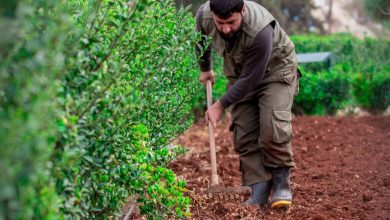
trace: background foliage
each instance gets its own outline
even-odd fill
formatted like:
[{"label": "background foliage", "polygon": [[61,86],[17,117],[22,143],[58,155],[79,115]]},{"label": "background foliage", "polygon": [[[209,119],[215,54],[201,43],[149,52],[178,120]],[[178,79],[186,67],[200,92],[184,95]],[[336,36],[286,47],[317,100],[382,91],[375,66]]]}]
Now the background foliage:
[{"label": "background foliage", "polygon": [[333,65],[329,70],[320,64],[310,65],[300,65],[304,76],[301,80],[301,93],[297,98],[295,104],[296,110],[301,113],[312,114],[335,114],[337,111],[347,107],[361,107],[373,113],[379,113],[385,111],[390,104],[389,99],[390,90],[388,84],[390,77],[390,40],[386,39],[379,39],[367,38],[361,40],[348,34],[338,34],[329,36],[300,35],[291,37],[296,47],[297,53],[316,52],[320,52],[329,51],[333,53]]},{"label": "background foliage", "polygon": [[384,20],[382,21],[390,22],[390,2],[385,0],[365,0],[364,3],[365,3],[365,7],[370,14],[375,18],[379,20]]},{"label": "background foliage", "polygon": [[[297,53],[316,52],[321,52],[328,51],[332,52],[334,57],[333,64],[340,71],[349,73],[360,72],[369,72],[388,71],[390,66],[390,59],[389,61],[390,53],[390,39],[382,39],[366,38],[363,40],[356,38],[349,34],[340,33],[342,34],[337,34],[325,36],[311,35],[293,35],[291,38],[295,45]],[[307,70],[312,71],[312,68]]]},{"label": "background foliage", "polygon": [[[37,1],[20,3],[16,9],[17,1],[11,1],[2,8],[0,46],[0,138],[1,142],[0,153],[1,157],[0,166],[2,173],[0,180],[0,219],[60,219],[64,216],[58,212],[62,200],[55,190],[55,181],[52,177],[51,170],[54,164],[50,160],[55,140],[56,130],[55,119],[57,115],[53,109],[60,108],[55,101],[57,89],[60,87],[60,76],[64,67],[64,55],[66,38],[65,33],[73,29],[67,7],[62,7],[63,13],[55,2],[45,2]],[[58,12],[61,16],[54,16]]]},{"label": "background foliage", "polygon": [[350,99],[350,88],[348,76],[346,74],[329,71],[330,72],[319,72],[314,74],[310,73],[306,73],[301,79],[300,84],[300,90],[299,94],[296,98],[294,104],[295,109],[298,113],[326,115],[333,115],[339,110],[351,103],[347,103]]},{"label": "background foliage", "polygon": [[353,90],[352,92],[358,105],[375,113],[380,113],[387,109],[390,105],[390,76],[389,72],[378,72],[376,73],[358,73],[353,76],[352,82]]}]

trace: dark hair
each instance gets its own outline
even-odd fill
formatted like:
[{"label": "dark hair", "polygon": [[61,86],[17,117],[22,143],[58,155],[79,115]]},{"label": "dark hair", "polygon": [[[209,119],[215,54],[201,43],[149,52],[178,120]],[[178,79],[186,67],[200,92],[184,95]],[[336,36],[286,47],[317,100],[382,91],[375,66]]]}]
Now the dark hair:
[{"label": "dark hair", "polygon": [[231,16],[233,13],[242,11],[244,5],[244,1],[242,0],[210,0],[210,8],[213,13],[217,16],[223,19],[225,19]]}]

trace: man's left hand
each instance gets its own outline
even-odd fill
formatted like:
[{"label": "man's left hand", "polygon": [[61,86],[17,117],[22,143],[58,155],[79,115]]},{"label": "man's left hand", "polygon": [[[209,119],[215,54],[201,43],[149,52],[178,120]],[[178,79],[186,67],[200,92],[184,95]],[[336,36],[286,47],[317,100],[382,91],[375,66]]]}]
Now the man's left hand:
[{"label": "man's left hand", "polygon": [[216,128],[217,122],[219,120],[224,109],[222,105],[219,100],[217,102],[210,106],[210,108],[206,111],[205,116],[205,120],[207,124],[210,121],[214,128]]}]

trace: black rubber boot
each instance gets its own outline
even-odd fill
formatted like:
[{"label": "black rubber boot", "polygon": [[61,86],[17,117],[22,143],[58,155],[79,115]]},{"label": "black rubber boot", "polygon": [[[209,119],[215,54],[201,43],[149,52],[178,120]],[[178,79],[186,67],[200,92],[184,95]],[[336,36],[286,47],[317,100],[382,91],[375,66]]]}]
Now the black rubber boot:
[{"label": "black rubber boot", "polygon": [[272,185],[271,181],[263,181],[265,182],[261,182],[250,185],[249,186],[251,189],[251,194],[250,198],[246,201],[245,200],[244,205],[257,205],[255,204],[262,206],[266,204],[270,195]]},{"label": "black rubber boot", "polygon": [[289,207],[292,203],[292,195],[290,185],[290,167],[279,167],[277,168],[272,168],[271,170],[272,180],[272,184],[271,207],[274,208],[284,208]]}]

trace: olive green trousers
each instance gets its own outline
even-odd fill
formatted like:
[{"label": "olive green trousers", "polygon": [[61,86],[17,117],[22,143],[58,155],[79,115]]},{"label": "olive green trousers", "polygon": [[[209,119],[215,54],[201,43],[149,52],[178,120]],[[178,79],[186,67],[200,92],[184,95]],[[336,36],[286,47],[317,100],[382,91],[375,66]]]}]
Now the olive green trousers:
[{"label": "olive green trousers", "polygon": [[230,129],[233,133],[234,150],[239,154],[240,164],[240,169],[242,173],[242,181],[243,185],[248,185],[272,179],[271,175],[267,168],[272,168],[280,166],[287,167],[295,167],[291,145],[292,133],[292,116],[291,109],[295,95],[299,92],[299,77],[296,69],[271,74],[265,78],[261,87],[252,92],[243,99],[231,106],[232,122]]}]

